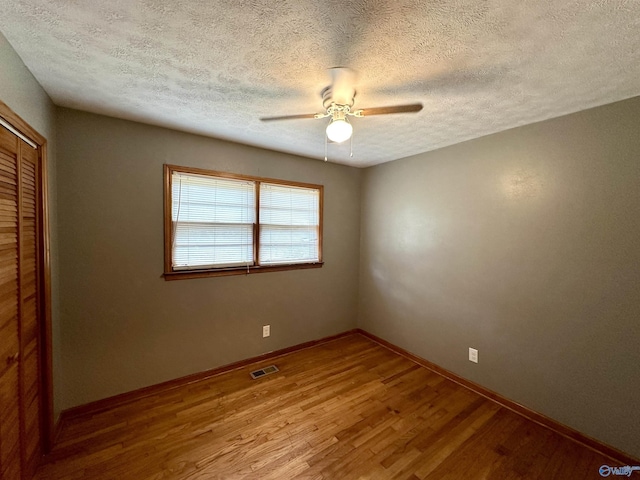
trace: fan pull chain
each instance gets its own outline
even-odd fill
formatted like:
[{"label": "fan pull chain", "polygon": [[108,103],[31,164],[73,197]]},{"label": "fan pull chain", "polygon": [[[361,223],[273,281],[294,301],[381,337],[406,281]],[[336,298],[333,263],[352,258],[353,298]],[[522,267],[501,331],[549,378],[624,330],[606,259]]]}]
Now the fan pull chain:
[{"label": "fan pull chain", "polygon": [[324,161],[326,162],[328,161],[327,154],[327,149],[328,139],[326,135],[325,136],[325,150]]},{"label": "fan pull chain", "polygon": [[353,156],[353,132],[350,138],[350,157],[352,158]]}]

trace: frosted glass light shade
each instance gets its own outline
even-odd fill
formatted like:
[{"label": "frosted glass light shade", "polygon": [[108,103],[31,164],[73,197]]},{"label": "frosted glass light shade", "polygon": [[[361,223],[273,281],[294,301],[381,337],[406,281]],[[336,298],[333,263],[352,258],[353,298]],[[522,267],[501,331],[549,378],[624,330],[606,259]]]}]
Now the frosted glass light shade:
[{"label": "frosted glass light shade", "polygon": [[327,126],[326,131],[327,137],[334,142],[340,143],[350,138],[353,132],[353,128],[351,124],[344,120],[339,119],[333,121]]}]

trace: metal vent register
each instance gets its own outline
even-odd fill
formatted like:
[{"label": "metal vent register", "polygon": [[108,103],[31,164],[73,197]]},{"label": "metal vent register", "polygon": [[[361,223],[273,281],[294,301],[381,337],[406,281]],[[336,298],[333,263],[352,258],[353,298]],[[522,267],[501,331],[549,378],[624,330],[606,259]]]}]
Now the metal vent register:
[{"label": "metal vent register", "polygon": [[272,365],[252,372],[250,374],[253,379],[255,379],[274,373],[279,371],[277,367],[274,365]]}]

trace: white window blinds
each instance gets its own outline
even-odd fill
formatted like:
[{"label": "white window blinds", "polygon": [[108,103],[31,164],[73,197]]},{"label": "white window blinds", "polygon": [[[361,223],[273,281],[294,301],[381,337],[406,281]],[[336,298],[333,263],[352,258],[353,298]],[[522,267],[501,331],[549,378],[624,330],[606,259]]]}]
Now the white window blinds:
[{"label": "white window blinds", "polygon": [[261,183],[260,188],[260,234],[259,261],[261,265],[301,263],[315,262],[319,261],[319,213],[320,209],[319,200],[320,194],[318,189]]},{"label": "white window blinds", "polygon": [[254,229],[256,205],[255,198],[255,182],[184,173],[173,171],[172,176],[172,185],[171,200],[173,229],[172,248],[172,262],[174,270],[201,269],[211,267],[215,268],[254,264]]}]

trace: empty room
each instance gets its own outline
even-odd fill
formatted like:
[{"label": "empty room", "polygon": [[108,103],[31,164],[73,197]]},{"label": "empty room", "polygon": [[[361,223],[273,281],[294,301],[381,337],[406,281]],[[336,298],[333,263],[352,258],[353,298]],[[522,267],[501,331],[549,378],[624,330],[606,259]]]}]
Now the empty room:
[{"label": "empty room", "polygon": [[0,480],[63,479],[181,480],[272,479],[557,479],[640,478],[640,3],[634,1],[390,0],[123,1],[0,0]]}]

